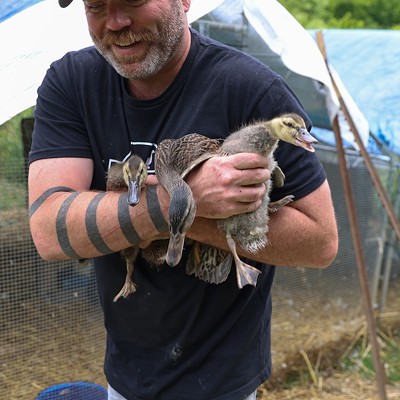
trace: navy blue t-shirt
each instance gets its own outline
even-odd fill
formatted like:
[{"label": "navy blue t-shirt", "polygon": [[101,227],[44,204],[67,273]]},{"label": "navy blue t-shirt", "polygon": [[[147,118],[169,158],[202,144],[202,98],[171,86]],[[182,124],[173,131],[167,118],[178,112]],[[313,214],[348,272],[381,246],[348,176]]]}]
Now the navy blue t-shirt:
[{"label": "navy blue t-shirt", "polygon": [[[152,268],[140,257],[135,264],[134,279],[138,290],[128,298],[114,303],[113,298],[123,285],[126,272],[125,264],[119,253],[95,258],[95,268],[100,299],[107,331],[107,347],[105,361],[105,374],[110,385],[127,399],[188,400],[239,400],[250,394],[271,374],[270,342],[271,302],[270,292],[274,274],[274,267],[252,262],[261,271],[256,288],[248,286],[238,290],[234,268],[226,282],[216,285],[206,283],[186,274],[183,266],[187,256],[186,251],[179,266]],[[150,170],[154,169],[153,158],[157,144],[164,138],[172,138],[195,132],[214,138],[223,138],[246,123],[259,119],[269,119],[285,112],[297,112],[311,124],[299,102],[282,78],[253,58],[192,31],[192,42],[189,54],[177,77],[163,94],[152,100],[137,100],[129,94],[125,82],[93,47],[69,53],[51,66],[39,90],[30,162],[40,159],[56,157],[81,157],[94,159],[93,189],[104,190],[107,170],[114,160],[123,160],[133,152],[151,163]],[[315,190],[326,178],[316,155],[282,142],[275,154],[279,165],[286,175],[284,188],[273,190],[271,197],[273,201],[290,194],[300,198]]]}]

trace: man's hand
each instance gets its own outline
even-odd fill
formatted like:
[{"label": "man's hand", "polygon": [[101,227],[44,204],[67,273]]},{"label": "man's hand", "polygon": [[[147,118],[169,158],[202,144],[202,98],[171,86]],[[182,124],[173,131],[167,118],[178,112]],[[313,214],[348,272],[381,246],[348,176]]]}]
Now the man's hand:
[{"label": "man's hand", "polygon": [[266,190],[265,182],[270,178],[270,172],[268,169],[268,159],[259,155],[251,153],[242,153],[230,156],[211,158],[192,171],[188,176],[186,180],[192,190],[197,206],[197,216],[215,219],[222,219],[234,215],[253,211],[259,207]]}]

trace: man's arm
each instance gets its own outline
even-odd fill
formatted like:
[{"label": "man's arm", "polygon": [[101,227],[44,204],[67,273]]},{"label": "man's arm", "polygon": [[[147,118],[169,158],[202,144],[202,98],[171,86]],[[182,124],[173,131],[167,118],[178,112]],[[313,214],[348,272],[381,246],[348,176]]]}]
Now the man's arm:
[{"label": "man's arm", "polygon": [[[293,202],[274,213],[270,214],[269,229],[267,236],[269,243],[264,249],[256,254],[245,253],[238,245],[238,255],[264,263],[283,266],[324,268],[330,265],[335,258],[338,248],[338,238],[335,218],[328,184],[326,180],[319,188],[303,198]],[[226,241],[225,236],[216,230],[216,221],[204,218],[197,218],[186,236],[195,240],[209,244],[229,251]]]},{"label": "man's arm", "polygon": [[[270,214],[269,231],[267,235],[269,243],[264,249],[256,254],[245,253],[238,245],[239,255],[265,263],[284,266],[320,267],[329,266],[334,259],[338,249],[338,238],[336,222],[329,185],[326,180],[320,187],[304,197],[291,203],[275,212]],[[209,208],[216,207],[213,203],[218,203],[221,210],[236,210],[234,194],[248,189],[241,184],[246,185],[246,181],[242,181],[236,186],[231,183],[235,181],[229,173],[240,178],[240,168],[250,168],[249,164],[236,164],[238,171],[229,168],[220,170],[216,158],[205,163],[190,174],[188,180],[196,199]],[[197,218],[186,236],[196,240],[221,248],[229,250],[224,235],[220,233],[216,227],[216,221],[204,218]],[[217,183],[219,179],[227,182],[225,189],[230,196],[220,197],[219,201],[208,193],[205,187],[213,187],[218,191],[225,186]],[[256,204],[258,185],[255,185],[254,199],[248,198],[250,208]],[[262,175],[262,168],[253,170],[252,177]],[[237,202],[243,201],[244,197],[237,198]],[[200,205],[200,214],[204,208]],[[252,191],[248,191],[249,197]],[[245,201],[242,207],[246,207]]]},{"label": "man's arm", "polygon": [[[141,200],[137,206],[129,207],[124,194],[108,192],[95,192],[89,190],[93,173],[93,163],[91,159],[73,158],[54,158],[35,161],[30,165],[29,174],[29,184],[30,223],[33,240],[39,252],[42,257],[49,260],[75,258],[89,258],[114,252],[128,247],[133,244],[138,244],[142,239],[159,234],[148,212],[148,207],[153,208],[147,198],[147,191],[143,190]],[[151,201],[157,201],[157,197],[151,196]],[[155,209],[160,205],[155,204]]]},{"label": "man's arm", "polygon": [[[158,231],[154,222],[154,209],[167,219],[170,196],[158,185],[156,195],[150,196],[157,205],[147,200],[147,190],[143,190],[141,200],[136,207],[128,207],[124,195],[117,193],[100,193],[89,191],[93,170],[92,161],[88,159],[70,158],[38,160],[31,164],[29,174],[30,220],[33,239],[42,257],[48,259],[88,258],[121,250],[131,245],[145,242],[166,233]],[[265,158],[254,154],[243,153],[228,157],[214,158],[207,161],[189,175],[188,180],[197,202],[197,217],[187,237],[219,247],[227,249],[225,238],[217,229],[216,219],[254,210],[258,207],[265,192],[264,182],[270,177]],[[324,183],[321,187],[305,197],[281,209],[271,216],[268,237],[270,244],[258,255],[240,254],[263,262],[281,265],[306,266],[328,266],[337,252],[337,237],[335,219],[328,184]],[[48,197],[43,195],[49,190],[62,187]],[[157,184],[155,177],[150,177],[148,183]],[[70,188],[75,193],[61,188]]]},{"label": "man's arm", "polygon": [[[145,242],[159,235],[168,236],[168,227],[165,221],[168,217],[169,196],[161,187],[154,176],[148,178],[146,187],[142,190],[140,202],[134,207],[129,207],[124,194],[108,192],[95,192],[89,190],[93,174],[93,163],[91,159],[75,158],[53,158],[32,162],[29,171],[29,189],[30,221],[32,236],[40,255],[44,258],[50,260],[76,258],[89,258],[122,250],[130,246]],[[197,196],[199,215],[208,218],[219,218],[254,210],[260,205],[262,196],[266,192],[264,183],[270,176],[265,158],[256,155],[241,154],[217,159],[209,162],[218,170],[218,175],[212,180],[205,174],[196,175],[199,181],[195,186],[201,186],[203,191],[202,196]],[[201,170],[208,174],[207,169]]]}]

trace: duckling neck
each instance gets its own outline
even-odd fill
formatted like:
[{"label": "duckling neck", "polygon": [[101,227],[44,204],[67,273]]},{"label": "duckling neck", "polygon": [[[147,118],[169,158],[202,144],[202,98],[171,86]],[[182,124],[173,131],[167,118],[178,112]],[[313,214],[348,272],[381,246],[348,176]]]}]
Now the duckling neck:
[{"label": "duckling neck", "polygon": [[222,150],[228,154],[231,154],[239,152],[255,152],[264,156],[267,156],[273,152],[277,146],[278,142],[278,138],[271,134],[269,125],[266,123],[260,123],[258,124],[253,124],[245,127],[227,137],[222,146]]},{"label": "duckling neck", "polygon": [[169,213],[170,219],[179,215],[183,216],[189,210],[195,209],[195,203],[192,192],[190,188],[186,183],[187,182],[182,181],[181,183],[177,184],[173,190],[170,195],[170,204]]},{"label": "duckling neck", "polygon": [[180,214],[180,210],[186,210],[191,207],[193,207],[195,203],[192,192],[188,184],[181,177],[178,172],[173,169],[169,169],[165,174],[161,169],[158,175],[159,181],[164,188],[170,196],[170,207],[169,209],[170,219]]}]

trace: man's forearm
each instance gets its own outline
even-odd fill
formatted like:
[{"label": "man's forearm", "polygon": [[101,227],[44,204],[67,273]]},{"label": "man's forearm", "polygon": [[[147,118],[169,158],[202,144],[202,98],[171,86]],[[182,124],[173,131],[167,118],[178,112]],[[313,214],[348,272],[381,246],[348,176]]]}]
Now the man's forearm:
[{"label": "man's forearm", "polygon": [[[283,266],[304,267],[327,267],[331,262],[334,251],[334,243],[326,240],[319,232],[318,227],[312,227],[313,223],[304,216],[298,216],[298,211],[289,207],[285,210],[280,210],[280,216],[277,214],[271,217],[269,225],[270,229],[267,235],[268,243],[265,248],[256,253],[246,253],[239,245],[237,249],[239,256],[247,258],[264,263]],[[230,251],[224,234],[216,229],[216,221],[203,218],[197,218],[187,236],[194,240],[219,248]],[[307,229],[306,225],[311,225]],[[294,219],[297,218],[296,223]]]},{"label": "man's forearm", "polygon": [[64,191],[52,193],[40,203],[40,198],[31,204],[30,215],[31,230],[33,238],[39,252],[43,258],[50,260],[76,258],[89,258],[111,253],[137,244],[145,238],[154,236],[167,228],[155,191],[151,188],[147,194],[147,190],[143,190],[141,201],[134,208],[128,205],[125,193]]},{"label": "man's forearm", "polygon": [[[326,182],[321,187],[303,199],[282,208],[276,212],[270,214],[269,229],[267,236],[269,242],[264,249],[254,254],[245,252],[238,246],[238,255],[261,262],[275,265],[300,267],[314,267],[318,268],[330,265],[336,255],[338,243],[336,224],[330,197],[329,187]],[[218,231],[216,221],[204,218],[197,218],[188,233],[189,238],[229,251],[224,234]]]}]

